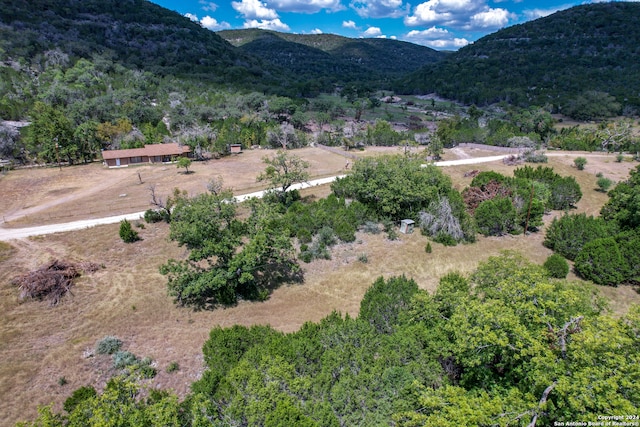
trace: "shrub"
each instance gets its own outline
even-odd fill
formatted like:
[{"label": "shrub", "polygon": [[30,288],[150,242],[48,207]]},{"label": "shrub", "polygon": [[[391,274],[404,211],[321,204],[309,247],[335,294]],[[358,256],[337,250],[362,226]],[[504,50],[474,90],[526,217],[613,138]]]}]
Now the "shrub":
[{"label": "shrub", "polygon": [[366,221],[363,226],[362,229],[365,233],[375,234],[379,234],[381,230],[380,229],[379,224],[373,221]]},{"label": "shrub", "polygon": [[616,162],[620,163],[624,160],[625,156],[623,154],[619,153],[616,157]]},{"label": "shrub", "polygon": [[486,236],[497,236],[507,234],[515,230],[516,218],[517,212],[510,199],[505,197],[496,197],[496,198],[482,202],[475,211],[475,217],[479,232]]},{"label": "shrub", "polygon": [[128,351],[117,351],[113,356],[113,365],[115,369],[123,369],[138,363],[138,358],[132,353]]},{"label": "shrub", "polygon": [[607,238],[597,239],[585,244],[575,260],[575,268],[577,272],[582,278],[592,281],[597,284],[604,285],[616,286],[624,280],[625,276],[624,272],[628,271],[628,265],[623,258],[618,245],[614,239],[609,237]]},{"label": "shrub", "polygon": [[604,177],[600,177],[597,179],[598,191],[605,192],[607,192],[613,183],[612,180],[603,176]]},{"label": "shrub", "polygon": [[166,371],[168,373],[172,373],[177,371],[180,369],[178,363],[174,361],[175,362],[172,362],[167,366]]},{"label": "shrub", "polygon": [[91,386],[84,386],[75,390],[70,397],[66,399],[63,405],[64,410],[68,413],[70,413],[81,403],[86,400],[96,397],[97,393],[95,389]]},{"label": "shrub", "polygon": [[418,290],[416,282],[403,276],[399,277],[393,277],[386,281],[381,277],[377,279],[374,283],[367,291],[362,299],[360,307],[359,318],[369,322],[380,333],[392,333],[395,325],[398,323],[398,318],[401,312],[409,307],[412,297]]},{"label": "shrub", "polygon": [[527,150],[522,156],[525,162],[532,163],[547,163],[548,161],[548,157],[542,152],[537,152],[534,150]]},{"label": "shrub", "polygon": [[429,254],[432,253],[432,247],[430,242],[428,242],[425,248],[425,252]]},{"label": "shrub", "polygon": [[132,229],[131,223],[125,219],[121,221],[120,226],[119,234],[122,240],[126,243],[132,243],[140,240],[138,233]]},{"label": "shrub", "polygon": [[587,163],[587,159],[583,157],[576,157],[578,158],[574,159],[574,163],[577,169],[580,170],[584,170],[585,167]]},{"label": "shrub", "polygon": [[358,257],[358,261],[365,264],[368,263],[368,257],[366,253],[361,253]]},{"label": "shrub", "polygon": [[144,220],[148,223],[155,223],[160,222],[167,219],[165,214],[157,210],[152,209],[148,209],[144,214]]},{"label": "shrub", "polygon": [[559,210],[565,210],[570,208],[576,204],[582,197],[582,193],[579,185],[574,177],[560,177],[551,183],[550,187],[551,193],[550,202],[552,209]]},{"label": "shrub", "polygon": [[569,265],[565,258],[558,254],[553,254],[548,257],[543,265],[548,272],[549,272],[550,276],[554,278],[563,279],[567,277],[569,270]]},{"label": "shrub", "polygon": [[106,336],[96,344],[96,353],[103,355],[109,355],[119,351],[122,345],[122,341],[116,337],[112,336]]},{"label": "shrub", "polygon": [[574,260],[585,244],[599,238],[605,238],[616,234],[617,230],[616,226],[612,222],[608,222],[599,217],[588,216],[583,213],[579,214],[569,214],[553,220],[547,230],[543,244],[557,253],[570,260]]}]

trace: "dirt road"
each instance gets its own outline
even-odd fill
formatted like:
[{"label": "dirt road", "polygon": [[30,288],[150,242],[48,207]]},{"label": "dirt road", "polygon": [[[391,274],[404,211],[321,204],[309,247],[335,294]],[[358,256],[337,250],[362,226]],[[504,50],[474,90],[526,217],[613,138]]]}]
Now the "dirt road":
[{"label": "dirt road", "polygon": [[[125,219],[131,221],[140,219],[145,212],[137,212],[135,213],[84,220],[40,226],[11,229],[0,227],[0,239],[5,241],[13,239],[17,239],[40,235],[57,233],[83,229],[99,225],[117,223]],[[435,166],[448,166],[463,165],[499,161],[509,155],[500,155],[498,156],[492,156],[436,162]],[[302,189],[314,186],[327,184],[344,175],[330,177],[314,180],[307,183],[297,184],[291,187],[293,189]],[[236,196],[236,200],[240,202],[253,197],[262,197],[265,191],[259,191],[242,195]]]}]

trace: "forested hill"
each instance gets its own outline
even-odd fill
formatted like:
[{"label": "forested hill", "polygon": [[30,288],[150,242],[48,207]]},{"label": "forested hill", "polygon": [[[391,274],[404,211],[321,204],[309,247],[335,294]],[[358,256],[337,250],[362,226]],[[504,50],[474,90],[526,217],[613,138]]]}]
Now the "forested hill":
[{"label": "forested hill", "polygon": [[640,3],[624,2],[611,2],[578,6],[531,22],[507,28],[482,38],[473,44],[465,47],[434,66],[425,67],[402,82],[396,89],[415,92],[432,92],[468,103],[483,104],[503,101],[523,105],[534,104],[541,105],[550,104],[561,108],[567,107],[586,91],[606,92],[616,97],[619,103],[640,106],[640,7]]},{"label": "forested hill", "polygon": [[144,0],[0,0],[0,53],[5,59],[29,64],[46,52],[57,48],[73,58],[91,58],[95,55],[103,55],[126,66],[152,72],[157,75],[186,75],[218,82],[243,82],[260,81],[265,71],[260,61],[245,54],[232,46],[217,35],[185,17]]},{"label": "forested hill", "polygon": [[249,54],[254,55],[277,66],[285,68],[302,79],[338,78],[344,81],[364,81],[374,79],[381,81],[398,77],[417,70],[422,66],[442,60],[447,54],[426,47],[396,40],[367,38],[363,39],[353,39],[331,34],[295,34],[256,29],[228,30],[217,32],[220,36]]}]

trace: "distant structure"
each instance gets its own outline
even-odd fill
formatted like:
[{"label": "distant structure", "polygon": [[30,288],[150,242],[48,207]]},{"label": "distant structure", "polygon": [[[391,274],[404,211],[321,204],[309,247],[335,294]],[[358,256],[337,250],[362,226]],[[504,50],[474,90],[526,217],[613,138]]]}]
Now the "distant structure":
[{"label": "distant structure", "polygon": [[133,165],[147,163],[170,163],[175,161],[179,157],[189,157],[191,152],[190,147],[180,145],[176,143],[169,143],[165,144],[154,144],[146,145],[142,148],[118,150],[103,150],[102,155],[104,162],[109,168],[126,167]]},{"label": "distant structure", "polygon": [[400,232],[405,234],[409,234],[413,233],[413,231],[415,223],[413,220],[409,219],[403,219],[405,220],[401,220],[400,231]]},{"label": "distant structure", "polygon": [[230,144],[230,153],[233,154],[237,154],[242,152],[242,145],[240,144]]}]

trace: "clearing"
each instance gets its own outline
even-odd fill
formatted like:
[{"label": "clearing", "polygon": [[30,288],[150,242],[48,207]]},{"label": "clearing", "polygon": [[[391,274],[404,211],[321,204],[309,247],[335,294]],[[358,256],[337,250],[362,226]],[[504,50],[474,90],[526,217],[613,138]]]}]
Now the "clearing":
[{"label": "clearing", "polygon": [[[135,227],[143,240],[133,244],[123,244],[118,235],[118,224],[98,226],[90,229],[0,243],[0,359],[0,400],[1,426],[13,426],[18,419],[34,419],[38,405],[54,403],[57,410],[74,389],[87,384],[100,389],[113,373],[109,356],[85,357],[105,335],[115,335],[124,341],[124,349],[155,361],[159,374],[147,383],[149,387],[172,389],[182,397],[203,371],[202,346],[213,326],[268,324],[281,331],[296,331],[305,321],[317,321],[335,310],[357,316],[361,297],[376,278],[405,274],[416,281],[422,289],[434,290],[440,277],[450,271],[470,272],[481,261],[508,248],[522,253],[541,264],[551,252],[542,246],[544,230],[536,234],[495,238],[479,238],[478,243],[448,248],[432,243],[433,253],[425,254],[426,238],[417,232],[389,242],[383,235],[358,234],[356,242],[335,246],[331,259],[302,265],[306,279],[303,285],[282,286],[264,303],[243,302],[232,308],[198,312],[176,307],[166,293],[166,281],[157,268],[169,258],[184,257],[184,250],[168,240],[168,225],[161,223]],[[25,227],[142,211],[150,207],[148,185],[153,184],[165,196],[176,186],[193,194],[204,191],[210,178],[220,176],[238,194],[259,190],[254,177],[265,168],[261,158],[273,152],[257,150],[218,160],[193,164],[194,174],[184,175],[173,165],[106,169],[98,164],[59,169],[18,170],[0,178],[0,194],[4,195],[0,213],[10,227]],[[55,259],[95,262],[105,267],[81,278],[56,308],[45,302],[18,302],[19,291],[10,281]],[[574,158],[585,153],[555,153],[548,161],[561,175],[575,175],[585,194],[577,209],[595,215],[608,196],[595,190],[597,171],[618,182],[637,164],[629,161],[616,164],[614,155],[589,155],[585,172],[572,167]],[[293,152],[311,163],[312,179],[344,173],[345,157],[313,147]],[[497,162],[445,168],[459,190],[472,181],[463,174],[473,168],[510,174],[514,167]],[[640,302],[640,296],[632,287],[600,288],[612,301],[612,309],[619,314],[626,311],[630,304]],[[488,150],[465,148],[459,157],[496,155]],[[355,152],[359,155],[402,152],[396,147]],[[329,193],[328,186],[304,191],[321,198]],[[170,363],[178,362],[180,369],[172,373],[165,372]],[[444,160],[455,160],[455,153],[447,152]],[[367,264],[358,261],[360,254],[367,254]]]}]

